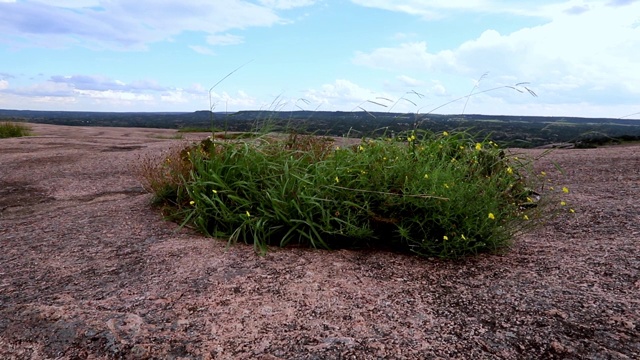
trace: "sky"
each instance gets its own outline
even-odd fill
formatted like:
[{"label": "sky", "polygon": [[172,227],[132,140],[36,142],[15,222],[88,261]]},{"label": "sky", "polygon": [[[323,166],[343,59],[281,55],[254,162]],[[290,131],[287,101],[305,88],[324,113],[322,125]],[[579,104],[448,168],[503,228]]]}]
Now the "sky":
[{"label": "sky", "polygon": [[420,113],[599,117],[640,119],[640,0],[204,0],[0,0],[0,109],[33,110],[187,112],[210,109],[216,111],[260,110],[385,111]]}]

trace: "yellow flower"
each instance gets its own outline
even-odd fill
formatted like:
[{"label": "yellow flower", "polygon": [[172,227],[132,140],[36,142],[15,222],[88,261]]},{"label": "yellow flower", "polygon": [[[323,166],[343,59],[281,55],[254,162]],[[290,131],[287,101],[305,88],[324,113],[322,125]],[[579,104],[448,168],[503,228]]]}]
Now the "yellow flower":
[{"label": "yellow flower", "polygon": [[360,151],[364,151],[364,147],[361,145],[360,144],[358,148],[359,150]]},{"label": "yellow flower", "polygon": [[463,146],[458,147],[462,150],[466,149],[463,147],[465,146]]},{"label": "yellow flower", "polygon": [[387,159],[387,157],[383,157],[383,161],[386,161]]},{"label": "yellow flower", "polygon": [[482,150],[482,144],[480,143],[476,143],[475,145],[475,149],[479,151],[480,150]]},{"label": "yellow flower", "polygon": [[507,173],[509,174],[513,174],[513,169],[510,167],[509,166],[506,170]]},{"label": "yellow flower", "polygon": [[444,186],[445,188],[449,189],[449,185],[445,183]]},{"label": "yellow flower", "polygon": [[212,192],[215,194],[217,194],[217,190],[213,189]]},{"label": "yellow flower", "polygon": [[561,201],[560,205],[562,206],[566,206],[567,205],[565,201]]},{"label": "yellow flower", "polygon": [[542,171],[541,172],[540,174],[543,176],[546,176],[547,175],[546,172]]},{"label": "yellow flower", "polygon": [[429,175],[427,174],[425,174],[424,177],[425,179],[429,179]]},{"label": "yellow flower", "polygon": [[335,182],[338,183],[339,183],[339,179],[337,175],[335,178]]},{"label": "yellow flower", "polygon": [[449,133],[447,131],[443,131],[442,135],[446,137],[447,136],[449,136]]},{"label": "yellow flower", "polygon": [[489,213],[488,216],[489,219],[494,220],[495,220],[495,217],[493,213]]},{"label": "yellow flower", "polygon": [[445,240],[445,241],[450,239],[447,237],[449,236],[444,235],[446,236],[443,236],[443,240]]},{"label": "yellow flower", "polygon": [[335,148],[336,151],[340,150],[340,146],[336,146],[336,150]]},{"label": "yellow flower", "polygon": [[518,160],[520,159],[516,156],[512,159],[517,160]]},{"label": "yellow flower", "polygon": [[192,200],[191,202],[190,200],[190,205],[194,205],[195,203],[196,202]]},{"label": "yellow flower", "polygon": [[464,235],[463,233],[461,236],[461,237],[463,240],[467,240],[467,239]]},{"label": "yellow flower", "polygon": [[523,217],[524,220],[529,220],[528,214],[527,216],[526,213]]},{"label": "yellow flower", "polygon": [[569,193],[570,191],[567,187],[563,187],[562,190],[564,193]]},{"label": "yellow flower", "polygon": [[251,216],[249,212],[250,211],[246,211],[246,216],[249,217]]},{"label": "yellow flower", "polygon": [[575,213],[575,210],[573,209],[569,209],[570,214],[571,213]]},{"label": "yellow flower", "polygon": [[551,191],[554,191],[554,187],[552,185],[550,188]]}]

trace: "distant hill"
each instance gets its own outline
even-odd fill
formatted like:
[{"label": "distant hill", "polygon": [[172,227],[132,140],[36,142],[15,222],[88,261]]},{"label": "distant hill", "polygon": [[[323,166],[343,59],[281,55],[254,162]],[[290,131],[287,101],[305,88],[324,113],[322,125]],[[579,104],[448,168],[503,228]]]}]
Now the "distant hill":
[{"label": "distant hill", "polygon": [[292,130],[303,133],[312,133],[324,135],[354,137],[388,135],[418,128],[438,132],[445,131],[466,130],[480,137],[488,136],[506,146],[528,147],[570,142],[579,145],[598,144],[623,140],[640,140],[640,120],[600,118],[522,116],[505,116],[466,114],[462,115],[416,114],[377,112],[281,111],[243,111],[230,113],[222,112],[198,111],[189,113],[183,112],[95,112],[4,110],[0,109],[0,121],[21,121],[50,124],[78,126],[101,126],[215,130],[242,131],[258,130],[267,128],[276,131]]}]

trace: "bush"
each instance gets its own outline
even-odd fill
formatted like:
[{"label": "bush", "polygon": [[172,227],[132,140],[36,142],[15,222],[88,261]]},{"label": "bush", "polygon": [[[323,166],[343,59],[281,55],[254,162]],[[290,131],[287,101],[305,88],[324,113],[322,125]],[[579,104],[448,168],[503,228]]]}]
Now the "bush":
[{"label": "bush", "polygon": [[27,136],[31,134],[31,129],[27,126],[21,124],[9,122],[0,123],[0,138],[5,138],[18,137]]},{"label": "bush", "polygon": [[171,214],[211,236],[252,243],[262,253],[268,245],[284,246],[295,245],[328,248],[379,247],[416,253],[420,255],[453,258],[484,252],[494,252],[508,247],[514,234],[528,225],[536,207],[535,194],[527,183],[530,173],[530,162],[507,155],[492,141],[475,142],[467,132],[435,134],[425,131],[415,131],[391,138],[366,139],[352,146],[338,147],[328,138],[292,134],[287,137],[260,137],[250,140],[223,141],[211,138],[186,148],[164,164],[150,187],[158,201],[170,206]]}]

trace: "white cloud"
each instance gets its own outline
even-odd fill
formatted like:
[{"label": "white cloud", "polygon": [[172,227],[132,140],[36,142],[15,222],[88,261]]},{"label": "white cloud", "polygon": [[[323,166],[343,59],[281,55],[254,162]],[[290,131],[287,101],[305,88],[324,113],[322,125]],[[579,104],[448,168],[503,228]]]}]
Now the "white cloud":
[{"label": "white cloud", "polygon": [[215,34],[209,35],[206,39],[208,44],[213,45],[231,45],[240,44],[244,41],[242,36],[240,36],[229,34]]},{"label": "white cloud", "polygon": [[[572,102],[584,99],[609,96],[611,102],[636,102],[640,92],[640,72],[636,70],[640,55],[640,34],[633,24],[638,21],[640,3],[630,3],[623,7],[606,6],[599,2],[588,2],[589,9],[581,12],[565,12],[582,2],[570,1],[562,4],[541,8],[541,12],[550,17],[551,21],[543,25],[519,30],[509,34],[502,34],[494,30],[486,30],[478,38],[465,42],[458,47],[433,53],[428,51],[427,43],[423,41],[402,44],[396,47],[375,49],[369,53],[359,52],[352,58],[355,64],[401,72],[433,72],[466,77],[475,77],[487,71],[493,75],[484,81],[487,86],[503,85],[523,81],[531,81],[541,97],[550,102]],[[501,81],[508,77],[508,82]]]},{"label": "white cloud", "polygon": [[204,55],[215,55],[215,52],[211,49],[207,47],[203,46],[195,45],[191,45],[188,47],[197,53]]},{"label": "white cloud", "polygon": [[64,76],[56,75],[50,77],[49,81],[58,84],[65,84],[74,89],[79,90],[87,90],[104,91],[108,90],[125,91],[163,91],[167,88],[160,85],[154,80],[139,80],[129,83],[119,80],[114,80],[103,76],[81,75]]},{"label": "white cloud", "polygon": [[260,3],[265,6],[277,9],[289,9],[313,5],[317,0],[259,0]]},{"label": "white cloud", "polygon": [[352,61],[356,64],[374,68],[389,69],[400,69],[404,68],[424,70],[424,71],[437,70],[444,70],[456,68],[456,60],[452,51],[446,50],[433,54],[428,52],[426,42],[413,42],[411,43],[403,43],[399,47],[391,48],[380,48],[376,49],[370,53],[357,52]]},{"label": "white cloud", "polygon": [[400,75],[395,78],[402,84],[402,85],[410,87],[424,86],[425,82],[421,80],[416,79],[406,75]]},{"label": "white cloud", "polygon": [[216,92],[212,92],[211,96],[215,111],[232,111],[244,109],[254,109],[258,108],[258,101],[253,97],[248,94],[243,90],[239,90],[234,95],[230,94],[226,91],[221,93]]},{"label": "white cloud", "polygon": [[114,104],[121,101],[132,102],[150,102],[154,100],[154,96],[149,94],[143,94],[132,92],[126,91],[104,90],[106,91],[88,90],[76,90],[75,92],[79,95],[83,97],[88,97],[93,99],[102,100],[115,100]]},{"label": "white cloud", "polygon": [[185,92],[181,89],[177,89],[172,91],[171,91],[161,94],[160,97],[161,101],[165,102],[174,103],[185,103],[189,102],[189,99],[185,96]]},{"label": "white cloud", "polygon": [[37,110],[58,110],[62,109],[92,111],[113,111],[113,109],[140,111],[152,109],[161,110],[176,110],[171,107],[175,104],[186,104],[185,110],[197,109],[206,107],[206,91],[196,86],[186,90],[163,86],[152,80],[139,80],[128,82],[98,76],[75,75],[71,76],[53,76],[44,81],[21,87],[11,87],[8,81],[0,79],[0,107],[11,108],[25,108]]},{"label": "white cloud", "polygon": [[0,30],[8,39],[16,37],[41,46],[53,38],[56,44],[80,44],[92,48],[143,48],[150,43],[167,40],[185,32],[199,32],[211,35],[219,34],[234,29],[269,26],[285,22],[270,8],[254,4],[243,0],[223,0],[215,1],[193,0],[184,0],[177,2],[160,2],[153,0],[114,0],[110,1],[102,0],[97,2],[86,0],[79,3],[71,9],[72,1],[44,2],[25,1],[8,3],[0,1]]},{"label": "white cloud", "polygon": [[2,93],[26,97],[69,97],[74,95],[74,87],[65,83],[58,83],[50,81],[47,81],[42,83],[37,83],[22,87],[7,87],[6,89],[2,89]]},{"label": "white cloud", "polygon": [[482,13],[510,13],[522,15],[537,15],[535,1],[533,5],[525,3],[508,0],[432,0],[428,1],[420,0],[350,0],[354,3],[361,6],[381,9],[390,11],[399,12],[421,17],[428,20],[437,19],[448,16],[453,12],[459,12],[464,11]]},{"label": "white cloud", "polygon": [[376,95],[373,91],[362,87],[346,79],[336,79],[333,83],[327,84],[323,84],[320,89],[309,89],[304,92],[304,98],[312,104],[316,104],[320,110],[329,110],[351,108],[355,108],[364,102],[370,100],[375,101]]},{"label": "white cloud", "polygon": [[32,2],[37,3],[46,4],[44,5],[66,8],[76,8],[99,7],[101,0],[31,0]]}]

